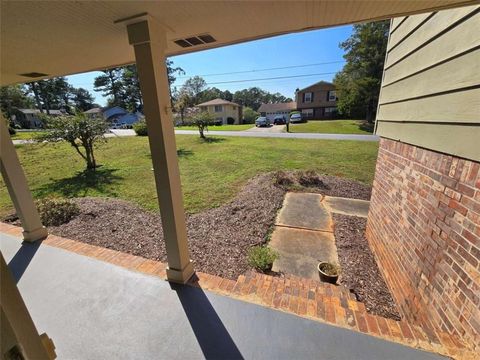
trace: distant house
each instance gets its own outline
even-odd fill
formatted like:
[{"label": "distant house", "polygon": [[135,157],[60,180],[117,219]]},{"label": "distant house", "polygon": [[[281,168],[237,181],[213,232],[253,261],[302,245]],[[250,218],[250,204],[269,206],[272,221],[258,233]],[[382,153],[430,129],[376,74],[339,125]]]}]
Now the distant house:
[{"label": "distant house", "polygon": [[130,113],[126,110],[118,106],[107,108],[93,108],[84,112],[88,116],[94,118],[99,117],[103,117],[107,122],[113,126],[125,126],[129,127],[139,120],[144,117],[142,113]]},{"label": "distant house", "polygon": [[267,117],[272,122],[276,116],[280,115],[285,117],[285,119],[288,119],[290,112],[297,109],[297,104],[294,100],[293,102],[281,103],[263,104],[259,107],[258,111],[261,115]]},{"label": "distant house", "polygon": [[214,115],[216,122],[224,124],[232,123],[233,124],[240,124],[242,116],[242,106],[238,104],[225,100],[219,98],[209,101],[197,105],[195,105],[203,111],[207,111]]},{"label": "distant house", "polygon": [[[38,115],[42,113],[39,109],[18,109],[15,113],[12,118],[13,122],[17,124],[23,128],[29,129],[40,128],[44,125]],[[66,114],[60,110],[49,110],[49,116],[61,116]]]},{"label": "distant house", "polygon": [[321,81],[297,91],[296,96],[297,109],[301,112],[304,119],[318,120],[331,119],[335,117],[337,113],[337,101],[335,85],[331,83],[323,81]]}]

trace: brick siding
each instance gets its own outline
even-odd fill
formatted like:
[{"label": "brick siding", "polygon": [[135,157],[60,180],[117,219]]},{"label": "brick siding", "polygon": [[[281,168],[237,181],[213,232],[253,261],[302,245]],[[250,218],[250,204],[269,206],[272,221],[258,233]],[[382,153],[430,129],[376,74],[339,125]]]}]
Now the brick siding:
[{"label": "brick siding", "polygon": [[383,274],[404,317],[413,322],[435,328],[460,337],[467,343],[475,347],[480,345],[480,163],[458,158],[388,139],[381,138],[367,227],[367,237]]}]

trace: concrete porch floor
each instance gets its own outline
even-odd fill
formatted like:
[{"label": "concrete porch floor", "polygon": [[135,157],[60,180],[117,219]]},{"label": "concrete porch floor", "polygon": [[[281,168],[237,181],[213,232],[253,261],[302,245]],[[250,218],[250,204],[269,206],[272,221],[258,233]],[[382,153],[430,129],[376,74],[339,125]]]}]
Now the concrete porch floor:
[{"label": "concrete porch floor", "polygon": [[21,293],[40,333],[45,332],[54,340],[58,359],[97,359],[104,358],[127,359],[239,359],[265,359],[269,358],[290,359],[442,359],[440,355],[417,350],[356,332],[332,326],[187,286],[173,286],[159,278],[132,271],[104,262],[47,245],[22,244],[19,238],[1,233],[0,248],[17,282]]}]

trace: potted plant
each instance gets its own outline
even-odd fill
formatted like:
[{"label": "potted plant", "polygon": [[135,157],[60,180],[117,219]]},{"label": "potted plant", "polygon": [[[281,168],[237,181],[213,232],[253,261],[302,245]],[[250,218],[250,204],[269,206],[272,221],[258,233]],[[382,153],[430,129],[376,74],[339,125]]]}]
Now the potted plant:
[{"label": "potted plant", "polygon": [[325,282],[331,283],[332,284],[336,284],[337,281],[340,273],[340,269],[339,265],[330,263],[328,262],[320,262],[317,267],[319,272],[320,279]]}]

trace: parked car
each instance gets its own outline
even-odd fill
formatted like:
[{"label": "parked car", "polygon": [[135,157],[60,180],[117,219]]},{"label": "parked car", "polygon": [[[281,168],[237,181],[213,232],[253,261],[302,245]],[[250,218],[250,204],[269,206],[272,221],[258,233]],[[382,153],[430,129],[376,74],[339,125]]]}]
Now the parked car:
[{"label": "parked car", "polygon": [[295,114],[291,114],[290,119],[290,123],[298,123],[302,122],[302,117],[300,113],[293,113]]},{"label": "parked car", "polygon": [[260,117],[256,119],[255,123],[256,127],[270,126],[270,120],[265,117]]},{"label": "parked car", "polygon": [[286,121],[285,116],[281,115],[276,115],[278,116],[275,116],[273,121],[274,125],[282,125],[286,124]]}]

